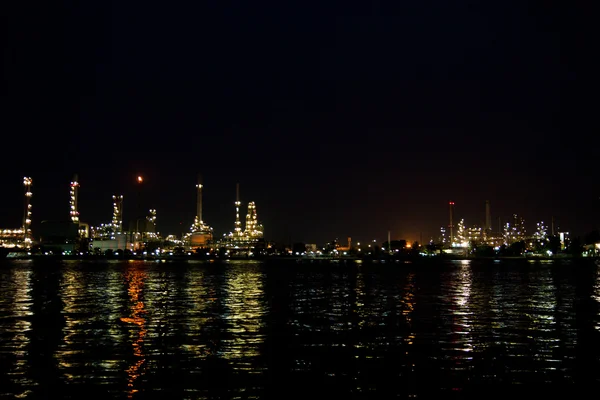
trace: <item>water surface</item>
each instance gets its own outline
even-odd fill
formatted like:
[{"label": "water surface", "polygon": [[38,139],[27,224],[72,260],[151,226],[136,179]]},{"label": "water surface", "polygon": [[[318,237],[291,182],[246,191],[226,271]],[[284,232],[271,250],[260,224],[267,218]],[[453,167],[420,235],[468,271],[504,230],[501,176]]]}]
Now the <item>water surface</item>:
[{"label": "water surface", "polygon": [[80,399],[90,396],[109,399],[221,399],[334,397],[339,398],[465,398],[470,395],[530,392],[563,395],[600,387],[600,268],[589,262],[463,261],[415,264],[314,264],[242,262],[213,263],[191,262],[4,260],[0,264],[0,396],[8,398]]}]

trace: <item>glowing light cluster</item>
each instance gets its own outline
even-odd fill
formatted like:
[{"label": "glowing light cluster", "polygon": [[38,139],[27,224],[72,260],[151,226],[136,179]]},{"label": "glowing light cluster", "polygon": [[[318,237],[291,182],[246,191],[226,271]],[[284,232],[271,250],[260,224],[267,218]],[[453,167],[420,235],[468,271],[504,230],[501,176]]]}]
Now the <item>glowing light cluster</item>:
[{"label": "glowing light cluster", "polygon": [[534,239],[541,243],[542,242],[546,241],[548,237],[548,230],[543,221],[541,221],[536,224],[536,231],[533,235]]},{"label": "glowing light cluster", "polygon": [[246,228],[244,234],[244,236],[250,239],[253,238],[263,238],[263,227],[258,223],[256,207],[255,203],[256,202],[252,201],[248,203],[248,207],[246,219]]},{"label": "glowing light cluster", "polygon": [[467,239],[466,234],[465,223],[464,219],[461,219],[458,224],[457,229],[456,237],[453,238],[454,242],[453,241],[453,246],[464,247],[466,247]]},{"label": "glowing light cluster", "polygon": [[75,175],[75,179],[70,183],[70,214],[72,222],[77,223],[79,222],[79,213],[77,209],[78,194],[78,190],[79,184],[77,181],[77,177]]},{"label": "glowing light cluster", "polygon": [[244,236],[242,230],[241,223],[239,215],[239,211],[241,203],[239,199],[239,183],[236,188],[236,200],[234,204],[235,204],[236,215],[234,232],[233,236],[238,238],[242,238]]},{"label": "glowing light cluster", "polygon": [[147,216],[147,220],[154,226],[156,226],[156,209],[150,209],[149,211],[149,215]]},{"label": "glowing light cluster", "polygon": [[504,238],[504,243],[508,245],[525,239],[526,231],[524,226],[525,222],[524,219],[516,214],[513,214],[513,224],[507,223],[504,226],[504,230],[503,234]]},{"label": "glowing light cluster", "polygon": [[229,235],[223,235],[227,238],[238,244],[248,242],[253,242],[263,237],[263,226],[258,223],[256,208],[256,204],[252,201],[248,203],[246,221],[246,226],[245,230],[242,230],[242,224],[239,215],[241,203],[239,197],[239,183],[236,188],[236,198],[235,205],[236,215],[234,232],[230,232]]},{"label": "glowing light cluster", "polygon": [[30,247],[32,242],[31,227],[31,222],[32,208],[31,201],[32,193],[31,189],[32,183],[32,179],[29,177],[24,177],[23,183],[25,188],[25,208],[24,212],[22,232],[23,232],[23,241],[26,247]]},{"label": "glowing light cluster", "polygon": [[122,213],[123,195],[113,195],[113,207],[112,226],[115,232],[122,232]]}]

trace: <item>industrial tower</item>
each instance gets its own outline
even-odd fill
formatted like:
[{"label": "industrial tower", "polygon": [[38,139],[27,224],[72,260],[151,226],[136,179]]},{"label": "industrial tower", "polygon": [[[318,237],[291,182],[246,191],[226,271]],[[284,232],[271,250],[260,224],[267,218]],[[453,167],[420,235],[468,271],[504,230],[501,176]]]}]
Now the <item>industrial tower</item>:
[{"label": "industrial tower", "polygon": [[239,209],[241,204],[240,200],[239,191],[239,183],[237,183],[236,186],[236,200],[234,204],[235,204],[236,213],[235,226],[234,233],[234,237],[239,238],[241,238],[243,235],[240,218],[239,215]]},{"label": "industrial tower", "polygon": [[122,232],[122,215],[123,195],[113,195],[113,208],[112,225],[114,233]]},{"label": "industrial tower", "polygon": [[246,219],[246,229],[244,233],[244,236],[249,239],[263,238],[263,227],[258,223],[256,207],[255,203],[256,202],[252,201],[248,203],[248,209]]},{"label": "industrial tower", "polygon": [[199,173],[198,178],[198,182],[196,186],[197,190],[197,202],[196,209],[197,207],[196,218],[196,224],[201,224],[203,220],[202,217],[202,189],[203,187],[201,175]]},{"label": "industrial tower", "polygon": [[450,242],[449,241],[451,247],[452,246],[454,242],[454,235],[453,228],[454,230],[453,220],[454,202],[450,200],[449,205],[449,222],[450,238],[449,236]]},{"label": "industrial tower", "polygon": [[201,175],[199,173],[198,178],[198,182],[196,185],[197,191],[197,195],[196,214],[194,222],[191,228],[191,232],[197,232],[206,233],[213,230],[207,225],[203,222],[202,209],[202,191],[203,187]]},{"label": "industrial tower", "polygon": [[213,239],[212,234],[213,228],[207,225],[203,222],[202,209],[202,191],[203,187],[202,178],[201,174],[198,174],[198,180],[196,185],[197,193],[196,214],[193,225],[191,226],[191,230],[190,243],[192,247],[197,246],[206,246]]},{"label": "industrial tower", "polygon": [[154,229],[154,232],[156,232],[156,209],[150,209],[149,211],[149,215],[147,216],[147,220],[150,224],[150,226],[146,229],[149,230],[148,228]]},{"label": "industrial tower", "polygon": [[73,180],[70,184],[70,214],[72,222],[79,224],[79,213],[77,209],[78,197],[78,186],[79,188],[78,177],[75,173]]},{"label": "industrial tower", "polygon": [[31,204],[32,190],[31,192],[32,180],[30,177],[25,177],[23,182],[25,189],[25,201],[23,221],[23,240],[25,247],[30,247],[32,243],[31,226],[32,205]]}]

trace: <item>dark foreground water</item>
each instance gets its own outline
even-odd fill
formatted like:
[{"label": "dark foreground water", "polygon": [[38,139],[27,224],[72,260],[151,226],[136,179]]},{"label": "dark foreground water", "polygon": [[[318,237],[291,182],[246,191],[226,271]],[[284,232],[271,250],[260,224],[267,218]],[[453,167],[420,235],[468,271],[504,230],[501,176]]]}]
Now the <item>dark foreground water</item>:
[{"label": "dark foreground water", "polygon": [[0,261],[0,397],[13,398],[195,399],[304,398],[481,398],[503,394],[571,395],[588,391],[588,398],[596,398],[600,384],[600,269],[591,262],[565,262],[463,261],[423,264],[331,264],[311,265],[232,262],[222,264],[159,262]]}]

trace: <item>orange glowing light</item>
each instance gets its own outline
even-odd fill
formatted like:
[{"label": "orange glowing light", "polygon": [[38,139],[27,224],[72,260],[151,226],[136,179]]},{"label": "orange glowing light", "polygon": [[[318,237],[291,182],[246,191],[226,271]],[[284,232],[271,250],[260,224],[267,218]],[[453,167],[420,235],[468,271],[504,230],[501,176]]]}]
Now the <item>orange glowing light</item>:
[{"label": "orange glowing light", "polygon": [[137,179],[138,183],[139,183],[143,182],[143,178],[140,176],[138,176]]}]

